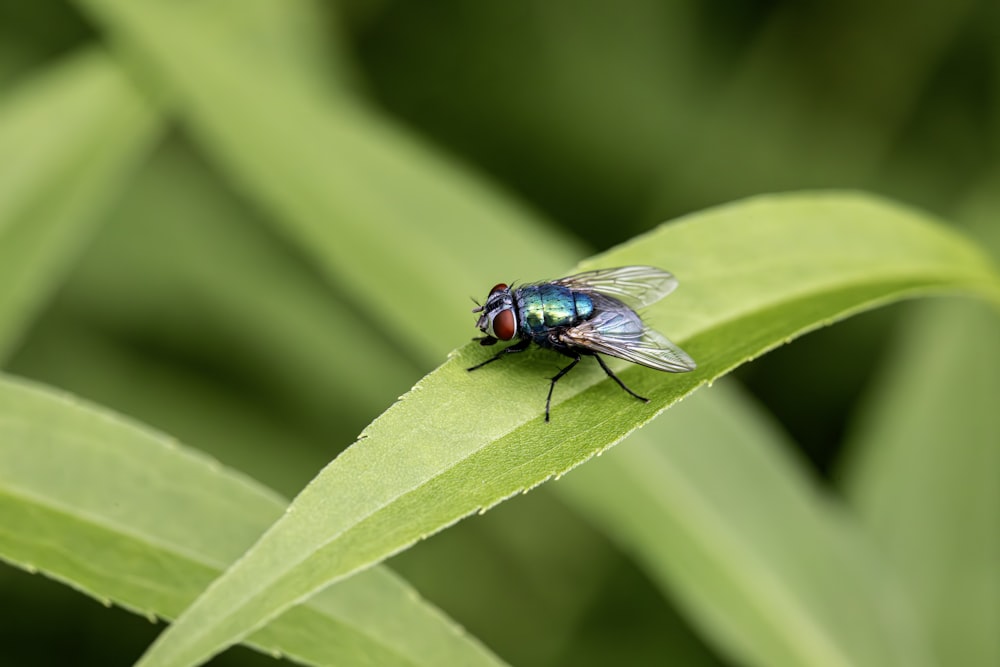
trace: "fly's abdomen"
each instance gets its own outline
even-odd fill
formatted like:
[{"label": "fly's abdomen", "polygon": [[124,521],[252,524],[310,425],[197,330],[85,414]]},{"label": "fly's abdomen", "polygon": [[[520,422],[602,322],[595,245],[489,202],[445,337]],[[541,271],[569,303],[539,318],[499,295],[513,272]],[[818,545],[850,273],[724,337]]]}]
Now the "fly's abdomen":
[{"label": "fly's abdomen", "polygon": [[553,328],[573,326],[582,320],[590,317],[593,313],[593,303],[589,295],[574,291],[564,286],[552,284],[527,285],[518,290],[516,299],[521,320],[520,324],[523,331],[533,336],[544,335]]},{"label": "fly's abdomen", "polygon": [[592,298],[588,294],[581,292],[573,292],[576,311],[577,320],[585,320],[590,318],[594,313],[594,304]]}]

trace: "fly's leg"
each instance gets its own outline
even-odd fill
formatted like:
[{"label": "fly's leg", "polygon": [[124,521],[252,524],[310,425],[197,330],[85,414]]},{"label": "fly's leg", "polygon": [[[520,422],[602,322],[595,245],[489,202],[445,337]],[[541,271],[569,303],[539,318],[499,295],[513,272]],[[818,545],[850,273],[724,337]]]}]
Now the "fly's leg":
[{"label": "fly's leg", "polygon": [[614,380],[621,388],[634,397],[644,402],[648,403],[649,399],[641,396],[637,394],[624,384],[610,369],[599,355],[595,354],[594,356],[597,360],[602,368],[608,376]]},{"label": "fly's leg", "polygon": [[[560,379],[574,367],[578,364],[582,357],[577,353],[570,364],[560,370],[551,380],[550,387],[546,401],[545,416],[545,421],[549,423],[550,417],[550,404],[553,391],[556,382]],[[574,353],[567,353],[560,350],[565,356],[570,356]]]},{"label": "fly's leg", "polygon": [[505,355],[524,351],[531,343],[531,338],[526,338],[513,345],[506,348],[487,360],[467,369],[467,370],[471,372],[499,359]]}]

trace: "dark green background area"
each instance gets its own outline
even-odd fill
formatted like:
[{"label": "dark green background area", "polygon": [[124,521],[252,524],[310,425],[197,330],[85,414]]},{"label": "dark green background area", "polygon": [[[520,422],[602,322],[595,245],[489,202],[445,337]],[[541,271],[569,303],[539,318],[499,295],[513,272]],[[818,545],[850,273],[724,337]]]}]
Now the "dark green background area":
[{"label": "dark green background area", "polygon": [[[380,112],[541,213],[553,227],[591,249],[602,250],[677,216],[748,195],[806,188],[861,188],[919,206],[948,219],[963,220],[973,208],[995,239],[1000,198],[989,197],[1000,163],[1000,4],[986,0],[802,2],[630,1],[614,3],[523,0],[436,3],[350,0],[324,8],[319,43],[331,85],[349,85]],[[266,264],[279,277],[273,313],[280,313],[282,284],[294,290],[305,309],[338,299],[360,319],[373,339],[392,340],[351,303],[350,286],[330,290],[306,257],[267,227],[266,213],[244,198],[181,128],[172,127],[4,369],[70,390],[170,433],[290,496],[431,367],[401,352],[397,359],[370,361],[376,381],[308,401],[293,387],[311,360],[274,352],[267,341],[293,340],[297,323],[248,335],[239,325],[253,319],[219,307],[232,301],[241,276]],[[683,666],[723,664],[639,570],[598,533],[543,491],[515,499],[476,521],[464,523],[392,560],[389,564],[504,658],[518,665],[656,664],[667,653]],[[834,467],[858,400],[893,344],[905,306],[874,312],[809,336],[742,369],[737,375],[781,422],[822,475]],[[0,665],[127,664],[156,633],[145,621],[101,606],[50,582],[5,568],[0,574]],[[0,0],[0,97],[68,53],[105,39],[83,14],[65,2]],[[241,647],[212,664],[266,664]],[[471,313],[468,331],[455,331],[455,346],[474,333]],[[449,575],[458,567],[469,573],[461,586]],[[479,299],[487,285],[468,289]]]}]

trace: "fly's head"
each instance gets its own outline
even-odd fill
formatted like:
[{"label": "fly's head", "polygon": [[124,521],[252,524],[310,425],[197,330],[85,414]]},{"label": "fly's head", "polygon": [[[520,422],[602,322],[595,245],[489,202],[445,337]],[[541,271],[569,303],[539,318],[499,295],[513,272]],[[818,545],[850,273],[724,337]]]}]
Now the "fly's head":
[{"label": "fly's head", "polygon": [[513,297],[510,287],[502,282],[492,288],[484,304],[475,308],[472,312],[481,314],[476,325],[485,335],[479,339],[481,345],[492,345],[500,341],[510,341],[517,335],[517,319],[514,312]]}]

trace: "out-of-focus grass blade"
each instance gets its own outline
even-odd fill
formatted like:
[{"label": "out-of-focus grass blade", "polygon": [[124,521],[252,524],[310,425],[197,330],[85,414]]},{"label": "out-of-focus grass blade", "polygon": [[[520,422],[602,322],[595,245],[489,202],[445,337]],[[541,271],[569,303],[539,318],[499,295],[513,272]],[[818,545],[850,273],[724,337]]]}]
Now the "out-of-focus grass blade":
[{"label": "out-of-focus grass blade", "polygon": [[912,666],[927,664],[920,639],[907,632],[907,620],[897,615],[903,596],[886,581],[890,579],[859,530],[809,483],[807,471],[788,456],[783,436],[756,410],[749,398],[724,382],[675,406],[667,419],[655,420],[626,445],[570,474],[552,489],[596,522],[640,562],[665,589],[674,594],[704,630],[739,663],[764,666]]},{"label": "out-of-focus grass blade", "polygon": [[[148,339],[192,350],[192,356],[205,355],[221,367],[239,368],[294,416],[317,423],[317,415],[325,418],[324,432],[337,422],[351,423],[351,438],[379,411],[411,386],[421,369],[392,346],[390,340],[373,332],[370,320],[360,316],[326,287],[295,252],[289,251],[253,211],[224,188],[216,176],[180,145],[159,150],[122,202],[121,209],[78,272],[66,298],[72,308],[100,319],[108,329],[139,332]],[[121,275],[135,276],[122,282]]]},{"label": "out-of-focus grass blade", "polygon": [[[178,142],[167,142],[151,156],[55,300],[50,316],[41,318],[9,367],[13,372],[59,386],[155,426],[286,493],[296,492],[376,415],[417,381],[422,372],[341,300],[248,207],[224,187],[217,176]],[[135,391],[136,377],[143,377],[143,391]]]},{"label": "out-of-focus grass blade", "polygon": [[[885,3],[828,4],[818,8],[811,21],[801,21],[800,7],[786,6],[772,13],[752,44],[736,61],[736,71],[723,94],[713,101],[713,112],[702,114],[702,123],[687,135],[687,144],[678,149],[691,160],[683,169],[670,169],[670,188],[696,207],[720,197],[730,198],[758,192],[809,187],[817,183],[840,183],[853,187],[869,187],[929,82],[941,66],[943,55],[976,6],[968,0],[920,4],[903,19]],[[810,44],[791,65],[789,58],[789,43]],[[852,46],[832,61],[825,54],[848,42]],[[886,49],[886,31],[893,31],[893,48]],[[803,27],[815,26],[815,33],[803,32]]]},{"label": "out-of-focus grass blade", "polygon": [[[101,328],[101,322],[94,324],[76,315],[66,314],[57,303],[56,308],[40,318],[30,337],[12,360],[9,369],[11,373],[60,388],[171,434],[189,446],[203,452],[281,493],[293,495],[330,459],[329,455],[275,411],[265,409],[225,384],[206,379],[200,369],[186,367],[170,357],[161,357],[130,348]],[[136,378],[142,378],[143,392],[136,391]]]},{"label": "out-of-focus grass blade", "polygon": [[[521,496],[472,521],[464,521],[393,557],[389,566],[462,623],[466,629],[513,665],[601,665],[592,655],[588,661],[574,660],[565,653],[588,655],[584,638],[596,642],[601,634],[610,645],[623,643],[618,626],[604,627],[604,619],[624,610],[619,606],[607,609],[608,599],[624,601],[626,594],[611,581],[626,566],[614,548],[568,507],[550,494],[542,492]],[[684,623],[673,616],[674,626],[661,625],[664,616],[651,613],[644,628],[635,627],[630,621],[643,616],[645,604],[662,613],[663,604],[651,590],[643,595],[643,606],[629,606],[628,619],[617,619],[630,626],[627,642],[634,651],[649,650],[651,642],[674,655],[683,652],[691,637],[675,628]]]},{"label": "out-of-focus grass blade", "polygon": [[867,408],[851,439],[851,453],[844,480],[848,496],[912,594],[915,613],[931,641],[933,658],[941,665],[992,665],[1000,663],[1000,520],[1000,412],[997,408],[1000,386],[1000,317],[980,303],[948,302],[924,304],[905,321],[897,352],[866,404]]},{"label": "out-of-focus grass blade", "polygon": [[[989,261],[969,242],[912,211],[864,197],[847,194],[808,194],[743,201],[668,225],[591,260],[580,268],[644,263],[675,268],[683,286],[675,295],[651,308],[647,318],[682,343],[700,364],[696,372],[674,377],[633,366],[620,371],[623,381],[652,399],[648,405],[629,399],[597,370],[579,371],[558,386],[552,424],[541,421],[548,370],[510,362],[491,372],[467,373],[465,369],[486,355],[476,343],[467,344],[378,419],[301,493],[283,518],[160,637],[140,663],[148,666],[198,664],[314,591],[383,558],[469,514],[562,473],[608,447],[705,382],[807,330],[888,301],[944,290],[970,290],[1000,300],[1000,279]],[[493,390],[499,377],[505,389],[501,410]]]},{"label": "out-of-focus grass blade", "polygon": [[227,45],[238,48],[239,55],[249,61],[266,61],[273,67],[280,68],[285,78],[294,77],[298,83],[322,90],[353,81],[356,76],[349,66],[348,59],[335,50],[340,44],[331,44],[330,34],[335,31],[336,22],[335,10],[320,0],[203,0],[184,8],[190,20],[196,23],[204,23],[224,32]]},{"label": "out-of-focus grass blade", "polygon": [[0,359],[5,358],[93,233],[102,211],[114,198],[138,161],[144,156],[160,125],[156,115],[105,53],[92,50],[70,58],[37,75],[0,100],[0,236]]},{"label": "out-of-focus grass blade", "polygon": [[[61,394],[8,378],[0,378],[0,556],[11,563],[57,578],[109,604],[113,602],[152,617],[174,617],[284,511],[284,501],[266,489],[159,434]],[[378,567],[316,596],[253,635],[248,641],[257,648],[311,664],[391,665],[500,664],[488,652],[466,636],[387,569]]]},{"label": "out-of-focus grass blade", "polygon": [[[283,75],[282,68],[231,41],[224,14],[208,18],[183,4],[125,0],[79,0],[90,13],[152,64],[196,137],[248,194],[264,203],[281,229],[313,254],[334,285],[369,310],[377,323],[415,358],[435,361],[468,330],[468,313],[454,307],[456,293],[480,292],[479,278],[485,271],[519,280],[553,268],[549,247],[567,243],[530,218],[528,213],[381,118],[344,94],[319,95],[315,88]],[[483,228],[492,230],[490,252],[484,252]],[[534,242],[526,245],[511,237],[519,233],[530,233]],[[537,270],[522,277],[523,267]]]},{"label": "out-of-focus grass blade", "polygon": [[[867,399],[852,434],[842,476],[846,493],[912,595],[915,613],[931,643],[931,655],[942,665],[992,665],[1000,663],[1000,542],[1000,412],[996,409],[1000,387],[1000,317],[980,304],[952,301],[919,305],[903,323],[894,352]],[[1000,233],[995,221],[1000,210],[1000,173],[994,172],[983,179],[963,204],[961,216],[996,255],[1000,257]]]}]

